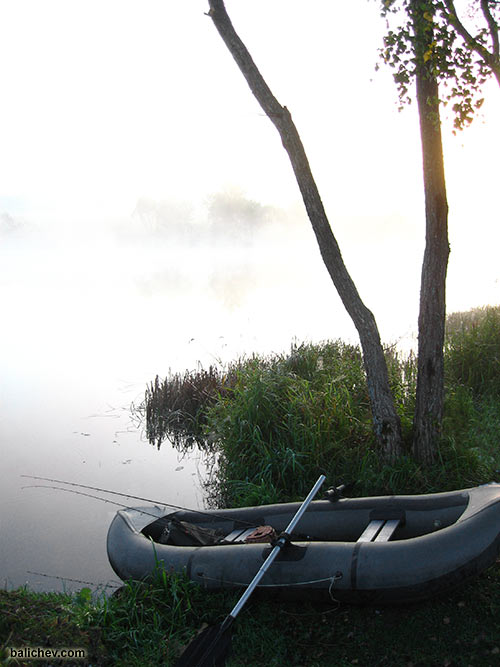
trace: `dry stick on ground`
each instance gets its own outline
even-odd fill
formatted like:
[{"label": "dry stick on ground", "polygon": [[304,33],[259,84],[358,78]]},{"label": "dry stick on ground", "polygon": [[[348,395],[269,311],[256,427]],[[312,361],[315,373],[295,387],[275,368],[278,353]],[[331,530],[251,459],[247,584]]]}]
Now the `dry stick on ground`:
[{"label": "dry stick on ground", "polygon": [[245,46],[234,30],[222,0],[209,0],[210,10],[208,14],[212,19],[218,31],[244,76],[252,92],[265,112],[279,132],[283,145],[289,156],[309,218],[315,234],[323,260],[341,299],[356,327],[361,343],[376,437],[382,446],[385,458],[393,462],[402,452],[402,440],[400,419],[397,414],[389,384],[387,367],[378,329],[373,314],[364,304],[346,268],[338,245],[329,223],[299,135],[287,108],[279,104],[264,80]]}]

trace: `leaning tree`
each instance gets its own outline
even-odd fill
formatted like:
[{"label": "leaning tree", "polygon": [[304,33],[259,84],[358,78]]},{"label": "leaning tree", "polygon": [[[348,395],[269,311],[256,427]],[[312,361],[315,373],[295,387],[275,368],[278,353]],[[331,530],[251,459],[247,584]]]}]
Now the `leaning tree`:
[{"label": "leaning tree", "polygon": [[283,145],[288,155],[325,265],[342,301],[358,332],[362,349],[373,418],[374,431],[386,459],[395,460],[402,452],[402,442],[401,425],[390,388],[386,361],[376,321],[372,313],[363,302],[346,267],[328,219],[301,140],[289,110],[278,102],[258,69],[246,47],[235,31],[225,8],[223,0],[209,0],[210,9],[208,13],[260,105],[279,132]]}]

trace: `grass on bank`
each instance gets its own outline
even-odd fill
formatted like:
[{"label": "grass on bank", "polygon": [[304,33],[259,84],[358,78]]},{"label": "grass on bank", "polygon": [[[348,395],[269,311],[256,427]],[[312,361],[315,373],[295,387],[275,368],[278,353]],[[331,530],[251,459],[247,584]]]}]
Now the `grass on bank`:
[{"label": "grass on bank", "polygon": [[[233,626],[232,652],[227,667],[268,666],[326,667],[356,665],[371,667],[493,666],[500,663],[500,633],[498,627],[500,608],[500,569],[496,566],[450,595],[416,605],[401,607],[357,607],[337,604],[333,599],[330,604],[266,601],[253,596]],[[6,644],[9,648],[32,647],[80,647],[88,650],[86,661],[36,661],[41,665],[75,665],[90,664],[96,667],[119,666],[174,665],[181,649],[205,623],[210,625],[221,621],[236,602],[238,594],[229,592],[208,594],[182,577],[159,574],[152,583],[128,583],[114,597],[92,599],[87,589],[76,595],[30,593],[24,590],[9,592],[0,590],[0,646]],[[7,661],[5,647],[0,660],[1,665],[33,665],[32,661]]]}]

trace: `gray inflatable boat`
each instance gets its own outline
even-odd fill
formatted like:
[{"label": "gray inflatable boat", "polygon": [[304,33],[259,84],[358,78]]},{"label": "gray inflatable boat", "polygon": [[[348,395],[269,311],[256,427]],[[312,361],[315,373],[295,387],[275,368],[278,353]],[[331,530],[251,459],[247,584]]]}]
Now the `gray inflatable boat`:
[{"label": "gray inflatable boat", "polygon": [[[392,603],[413,602],[443,593],[493,564],[500,553],[500,483],[491,483],[479,487],[458,491],[424,495],[393,496],[313,501],[302,518],[296,532],[269,569],[259,587],[262,591],[311,599],[325,597],[359,603]],[[269,553],[273,536],[284,530],[301,503],[289,503],[200,513],[193,511],[168,512],[164,506],[119,510],[108,529],[107,547],[110,564],[121,579],[144,579],[151,575],[158,563],[167,570],[185,571],[190,579],[209,589],[247,586]]]}]

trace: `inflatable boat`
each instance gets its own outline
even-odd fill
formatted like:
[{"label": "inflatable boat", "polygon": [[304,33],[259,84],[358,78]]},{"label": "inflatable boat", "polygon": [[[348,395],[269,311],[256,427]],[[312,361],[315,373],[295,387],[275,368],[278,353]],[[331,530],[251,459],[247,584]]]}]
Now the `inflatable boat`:
[{"label": "inflatable boat", "polygon": [[[432,494],[351,498],[312,501],[288,543],[266,573],[259,586],[262,591],[307,599],[324,597],[358,603],[410,603],[443,593],[495,563],[500,551],[500,483],[489,484],[459,491]],[[207,512],[181,511],[169,512],[161,506],[133,508],[118,511],[109,528],[107,542],[108,557],[116,574],[123,580],[148,578],[159,565],[168,571],[184,571],[191,580],[209,589],[247,586],[270,552],[273,542],[294,515],[301,503],[288,503]]]}]

